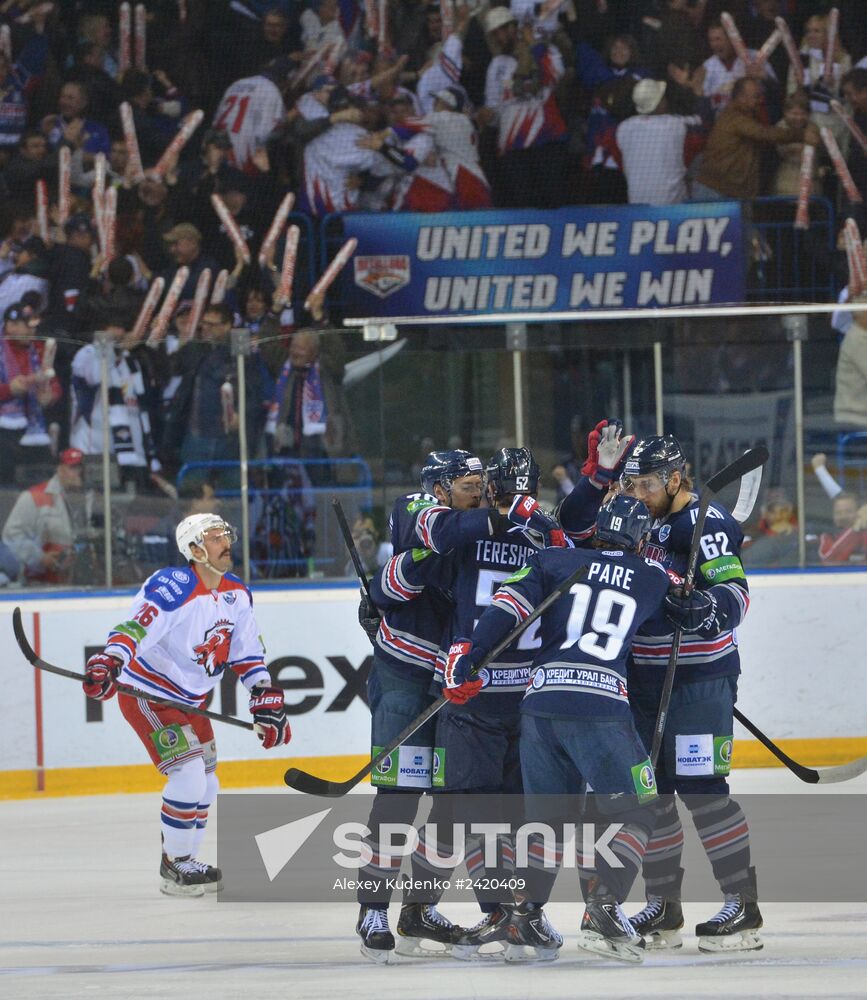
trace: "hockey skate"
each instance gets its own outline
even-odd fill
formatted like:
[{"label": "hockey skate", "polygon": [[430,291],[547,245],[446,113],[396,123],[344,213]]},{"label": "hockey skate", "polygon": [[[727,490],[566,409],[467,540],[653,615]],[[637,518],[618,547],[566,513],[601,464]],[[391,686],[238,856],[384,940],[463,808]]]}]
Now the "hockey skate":
[{"label": "hockey skate", "polygon": [[[462,928],[453,924],[438,911],[433,904],[403,904],[399,917],[395,950],[397,954],[407,957],[436,957],[450,954],[452,945],[462,932]],[[431,947],[429,943],[435,943],[444,947]]]},{"label": "hockey skate", "polygon": [[646,906],[638,914],[628,919],[636,933],[644,938],[646,950],[671,950],[681,948],[683,943],[679,930],[685,925],[680,901],[649,894]]},{"label": "hockey skate", "polygon": [[644,959],[645,943],[641,936],[637,934],[612,893],[603,885],[597,883],[591,887],[586,903],[586,907],[579,932],[577,943],[579,948],[592,954],[631,963],[641,963]]},{"label": "hockey skate", "polygon": [[557,960],[564,939],[549,922],[541,906],[529,903],[518,907],[513,911],[512,919],[507,928],[509,941],[505,948],[505,958],[506,962],[552,961]]},{"label": "hockey skate", "polygon": [[221,870],[214,866],[209,865],[194,858],[191,858],[189,863],[195,867],[205,875],[206,880],[203,884],[205,893],[221,891],[223,887]]},{"label": "hockey skate", "polygon": [[[512,908],[501,904],[491,913],[487,914],[473,927],[463,930],[453,945],[451,951],[451,957],[464,960],[500,958],[504,955],[506,944],[509,940],[509,926],[512,916]],[[490,943],[500,943],[501,947],[492,951],[482,952],[481,948]]]},{"label": "hockey skate", "polygon": [[708,920],[695,926],[699,951],[707,953],[760,950],[764,947],[758,932],[763,925],[763,920],[757,902],[756,880],[755,869],[749,868],[750,885],[734,893],[726,893],[724,905],[719,912]]},{"label": "hockey skate", "polygon": [[[160,891],[167,895],[184,896],[191,897],[204,895],[207,886],[211,881],[204,870],[205,866],[198,862],[193,861],[189,856],[170,858],[163,853],[160,868],[161,883]],[[210,869],[218,873],[219,869]]]},{"label": "hockey skate", "polygon": [[388,926],[387,911],[383,909],[375,909],[362,904],[357,922],[356,931],[361,938],[360,951],[365,957],[378,964],[386,964],[389,960],[390,954],[395,948],[395,940]]}]

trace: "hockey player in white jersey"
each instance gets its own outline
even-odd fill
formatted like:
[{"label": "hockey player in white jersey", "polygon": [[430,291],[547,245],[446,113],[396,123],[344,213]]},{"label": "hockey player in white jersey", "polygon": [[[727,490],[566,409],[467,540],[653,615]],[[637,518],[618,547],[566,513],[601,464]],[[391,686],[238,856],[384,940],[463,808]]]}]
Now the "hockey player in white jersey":
[{"label": "hockey player in white jersey", "polygon": [[188,565],[165,568],[152,575],[136,595],[129,619],[111,629],[104,650],[88,659],[83,687],[88,697],[103,701],[114,697],[118,680],[143,692],[140,698],[119,694],[119,709],[142,741],[157,769],[166,777],[160,819],[162,836],[161,891],[170,895],[197,896],[221,888],[221,870],[197,860],[210,806],[218,791],[216,742],[209,719],[148,701],[148,694],[193,707],[201,707],[207,695],[219,684],[226,668],[232,670],[250,692],[249,708],[260,740],[266,750],[289,742],[291,736],[282,689],[274,687],[264,661],[264,649],[254,617],[250,592],[239,578],[229,572],[235,530],[217,514],[194,514],[184,519],[176,529],[177,544]]}]

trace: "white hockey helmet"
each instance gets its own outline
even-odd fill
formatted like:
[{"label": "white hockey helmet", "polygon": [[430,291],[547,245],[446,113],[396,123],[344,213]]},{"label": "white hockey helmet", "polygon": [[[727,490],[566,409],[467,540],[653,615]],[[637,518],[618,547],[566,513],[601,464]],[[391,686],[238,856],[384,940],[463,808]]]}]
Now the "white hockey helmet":
[{"label": "white hockey helmet", "polygon": [[192,545],[203,547],[204,536],[207,531],[214,529],[222,529],[228,536],[231,544],[237,540],[237,534],[234,528],[223,519],[220,515],[211,513],[201,513],[188,516],[177,525],[176,532],[176,542],[178,548],[185,559],[204,563],[208,560],[197,559],[192,553]]}]

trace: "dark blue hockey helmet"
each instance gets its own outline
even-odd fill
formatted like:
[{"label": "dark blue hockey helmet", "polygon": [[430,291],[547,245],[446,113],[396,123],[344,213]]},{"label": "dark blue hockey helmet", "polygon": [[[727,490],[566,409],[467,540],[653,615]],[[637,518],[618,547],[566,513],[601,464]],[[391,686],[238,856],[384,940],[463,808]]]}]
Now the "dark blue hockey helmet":
[{"label": "dark blue hockey helmet", "polygon": [[596,539],[604,543],[622,546],[633,551],[637,551],[642,540],[646,538],[650,530],[652,522],[650,511],[644,502],[624,494],[615,494],[601,506],[596,519]]},{"label": "dark blue hockey helmet", "polygon": [[486,468],[491,500],[518,494],[535,495],[538,490],[541,469],[528,448],[501,448],[488,462]]},{"label": "dark blue hockey helmet", "polygon": [[670,435],[648,437],[637,442],[627,459],[623,471],[624,486],[628,488],[628,479],[655,473],[659,475],[663,485],[667,484],[669,476],[676,471],[685,473],[686,459],[680,444],[674,436]]},{"label": "dark blue hockey helmet", "polygon": [[484,478],[484,468],[480,459],[468,451],[460,449],[429,452],[421,471],[421,484],[425,491],[432,494],[437,483],[448,493],[454,480],[471,475],[480,475]]}]

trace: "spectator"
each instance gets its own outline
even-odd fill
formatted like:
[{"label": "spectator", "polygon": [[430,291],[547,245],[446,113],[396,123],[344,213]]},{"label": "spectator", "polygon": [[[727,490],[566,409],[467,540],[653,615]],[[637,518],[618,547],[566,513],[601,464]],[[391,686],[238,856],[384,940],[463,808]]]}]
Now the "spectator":
[{"label": "spectator", "polygon": [[819,556],[823,564],[863,563],[867,558],[867,504],[859,508],[856,496],[843,490],[833,499],[832,516],[835,532],[821,533],[819,545]]},{"label": "spectator", "polygon": [[86,159],[100,152],[108,155],[110,148],[108,131],[103,123],[85,116],[89,101],[89,90],[83,82],[70,81],[63,84],[58,101],[58,113],[44,117],[41,126],[51,149],[57,149],[62,145],[67,145],[73,150],[81,149]]},{"label": "spectator", "polygon": [[[863,132],[867,132],[867,68],[855,68],[843,78],[843,91],[852,109],[854,121]],[[867,199],[867,153],[857,141],[849,143],[848,166],[856,186],[863,196]],[[858,218],[862,223],[864,219],[863,206],[858,206]]]},{"label": "spectator", "polygon": [[[305,199],[303,207],[314,216],[320,217],[332,212],[354,210],[358,205],[362,173],[366,172],[380,180],[393,174],[393,167],[380,153],[364,146],[369,134],[367,129],[352,121],[341,120],[311,141],[304,149],[304,163]],[[333,90],[329,98],[328,111],[332,113],[351,109],[351,102],[348,92],[339,86]]]},{"label": "spectator", "polygon": [[15,465],[51,461],[50,442],[43,410],[58,401],[63,393],[60,384],[52,371],[43,371],[41,362],[44,345],[32,339],[36,322],[20,302],[5,309],[3,334],[0,338],[0,483],[13,482]]},{"label": "spectator", "polygon": [[[761,80],[763,76],[775,81],[775,74],[769,63],[760,64],[755,60],[748,66],[737,56],[725,30],[719,22],[715,22],[708,28],[707,35],[708,44],[712,54],[692,76],[691,80],[693,88],[698,95],[708,97],[717,116],[726,108],[734,96],[734,88],[738,80],[748,77],[755,80]],[[758,53],[749,50],[753,58]]]},{"label": "spectator", "polygon": [[485,26],[491,48],[499,51],[488,68],[485,92],[485,108],[481,120],[498,127],[498,165],[495,188],[498,192],[497,204],[505,207],[557,207],[566,201],[566,149],[567,131],[556,101],[555,88],[564,73],[562,57],[557,49],[546,43],[535,43],[532,26],[523,26],[519,35],[513,15],[507,9],[497,7],[487,12]]},{"label": "spectator", "polygon": [[[181,381],[170,402],[165,424],[163,450],[168,459],[179,457],[181,463],[222,461],[237,462],[239,451],[238,437],[239,415],[233,408],[224,407],[221,392],[223,385],[228,382],[233,388],[234,401],[238,398],[236,380],[237,364],[230,351],[229,337],[232,326],[232,311],[224,305],[211,305],[204,312],[201,323],[202,340],[189,340],[173,355],[174,371]],[[247,396],[247,428],[250,454],[257,454],[263,419],[261,380],[258,356],[251,355],[246,362]],[[209,476],[199,471],[191,477],[194,481],[210,479],[229,485],[237,485],[237,471],[221,469]]]},{"label": "spectator", "polygon": [[96,235],[90,217],[82,212],[70,217],[64,226],[65,242],[59,242],[52,248],[49,260],[49,286],[48,313],[50,320],[74,334],[82,332],[87,310],[87,296],[92,260],[92,252]]},{"label": "spectator", "polygon": [[118,84],[103,68],[105,53],[98,45],[92,42],[82,42],[76,47],[74,65],[68,77],[69,80],[82,83],[86,86],[89,94],[89,110],[96,121],[105,122],[110,120],[121,99]]},{"label": "spectator", "polygon": [[[121,85],[122,99],[130,104],[137,139],[143,164],[145,168],[155,165],[171,138],[171,129],[167,122],[159,114],[156,106],[151,77],[147,72],[137,69],[130,69],[124,75]],[[121,135],[119,117],[115,126],[115,134]]]},{"label": "spectator", "polygon": [[119,69],[117,60],[112,50],[112,24],[105,15],[97,13],[87,13],[82,16],[79,22],[78,33],[78,43],[88,42],[94,44],[102,54],[102,68],[110,78],[117,78]]},{"label": "spectator", "polygon": [[72,447],[61,452],[54,475],[48,480],[23,491],[18,497],[3,527],[2,540],[21,565],[25,582],[56,584],[69,583],[72,578],[75,539],[68,498],[69,492],[82,490],[82,452]]},{"label": "spectator", "polygon": [[785,124],[772,127],[763,124],[757,119],[762,102],[762,88],[759,82],[749,77],[742,77],[736,81],[732,90],[731,102],[719,116],[708,138],[701,167],[693,183],[692,200],[718,200],[724,198],[747,200],[757,197],[760,192],[760,168],[762,151],[769,147],[803,140],[805,130]]},{"label": "spectator", "polygon": [[[105,331],[114,346],[108,370],[108,403],[109,447],[119,467],[123,485],[129,484],[140,491],[149,488],[149,471],[159,471],[151,429],[151,415],[146,393],[145,378],[122,314],[115,313],[106,316]],[[104,417],[101,395],[102,365],[101,353],[98,345],[88,344],[75,353],[72,363],[73,412],[70,443],[84,454],[101,454],[103,447],[103,427]]]},{"label": "spectator", "polygon": [[246,172],[254,168],[254,156],[285,117],[285,106],[281,89],[292,66],[288,58],[279,58],[272,61],[256,75],[240,79],[231,84],[223,96],[214,118],[214,128],[224,131],[230,136],[234,165]]},{"label": "spectator", "polygon": [[338,0],[312,0],[310,7],[301,14],[300,20],[302,35],[302,47],[308,51],[321,49],[326,45],[346,42],[339,18]]},{"label": "spectator", "polygon": [[492,207],[490,186],[479,159],[477,132],[466,111],[464,90],[457,87],[447,87],[433,95],[433,111],[426,116],[425,123],[434,139],[437,151],[449,176],[453,192],[453,208],[459,210],[471,210]]},{"label": "spectator", "polygon": [[[853,321],[846,333],[840,347],[836,370],[834,406],[834,418],[840,432],[867,430],[867,313],[859,311],[853,313]],[[859,303],[867,302],[867,295],[862,294],[855,301]]]},{"label": "spectator", "polygon": [[[819,146],[820,140],[819,128],[810,120],[810,102],[806,93],[801,89],[788,95],[784,103],[784,124],[793,130],[802,132],[802,140],[780,144],[777,148],[779,161],[770,194],[794,198],[799,196],[800,178],[800,171],[804,146],[808,144],[814,147]],[[814,160],[814,174],[816,168]]]},{"label": "spectator", "polygon": [[33,207],[35,198],[35,185],[37,180],[44,180],[50,190],[55,190],[58,176],[57,158],[49,148],[45,137],[39,130],[28,130],[23,133],[17,151],[3,171],[3,176],[10,198]]},{"label": "spectator", "polygon": [[[825,67],[827,36],[827,16],[813,15],[806,22],[804,35],[800,48],[804,77],[804,84],[809,93],[812,118],[816,125],[829,127],[836,135],[838,142],[842,142],[846,132],[845,126],[831,110],[829,101],[839,97],[842,80],[852,67],[851,57],[843,48],[838,34],[831,67]],[[787,81],[787,90],[792,93],[799,85],[793,70],[790,66]]]},{"label": "spectator", "polygon": [[0,277],[0,312],[4,312],[21,301],[28,292],[38,292],[43,306],[47,302],[49,289],[48,278],[48,251],[40,236],[30,236],[22,244],[15,258],[15,266]]},{"label": "spectator", "polygon": [[[455,11],[454,30],[436,50],[436,55],[421,68],[417,88],[417,96],[421,112],[428,115],[433,109],[435,95],[448,88],[455,88],[460,95],[461,108],[469,104],[469,98],[461,83],[461,75],[463,67],[463,40],[470,24],[470,11],[468,5],[462,4]],[[435,7],[439,18],[439,4],[428,5],[428,9]],[[408,65],[413,65],[411,56]]]},{"label": "spectator", "polygon": [[764,508],[761,529],[762,533],[743,549],[748,565],[756,567],[782,567],[796,565],[798,560],[798,544],[797,523],[794,505],[784,495],[768,500]]},{"label": "spectator", "polygon": [[27,122],[29,107],[29,96],[33,86],[44,71],[48,50],[48,43],[44,31],[44,14],[36,22],[36,28],[20,51],[18,59],[12,62],[5,52],[0,48],[0,154],[8,152],[19,143]]},{"label": "spectator", "polygon": [[[745,21],[742,32],[745,42],[751,50],[759,50],[776,29],[775,19],[782,14],[780,0],[757,0],[753,4],[753,12]],[[769,62],[774,71],[776,78],[781,81],[786,79],[789,68],[789,62],[785,47],[781,43],[769,57]]]},{"label": "spectator", "polygon": [[687,117],[669,114],[666,96],[667,82],[645,79],[634,85],[633,99],[638,114],[621,122],[617,129],[617,142],[623,157],[623,167],[627,182],[629,202],[656,205],[676,204],[688,200],[684,148],[688,126],[702,124],[699,116]]},{"label": "spectator", "polygon": [[[342,388],[343,365],[333,352],[331,358],[321,360],[321,336],[315,329],[297,330],[293,335],[288,355],[276,383],[265,427],[269,452],[278,457],[317,459],[335,458],[345,454],[348,431],[347,409]],[[319,486],[329,481],[332,476],[328,465],[314,465],[307,468],[312,484]]]},{"label": "spectator", "polygon": [[217,261],[202,252],[202,237],[197,227],[187,222],[177,224],[164,234],[163,239],[168,246],[170,254],[175,264],[163,273],[167,288],[170,286],[178,269],[182,266],[189,268],[189,276],[181,291],[180,299],[193,299],[200,272],[207,268],[211,270],[212,278],[216,276],[218,269]]}]

